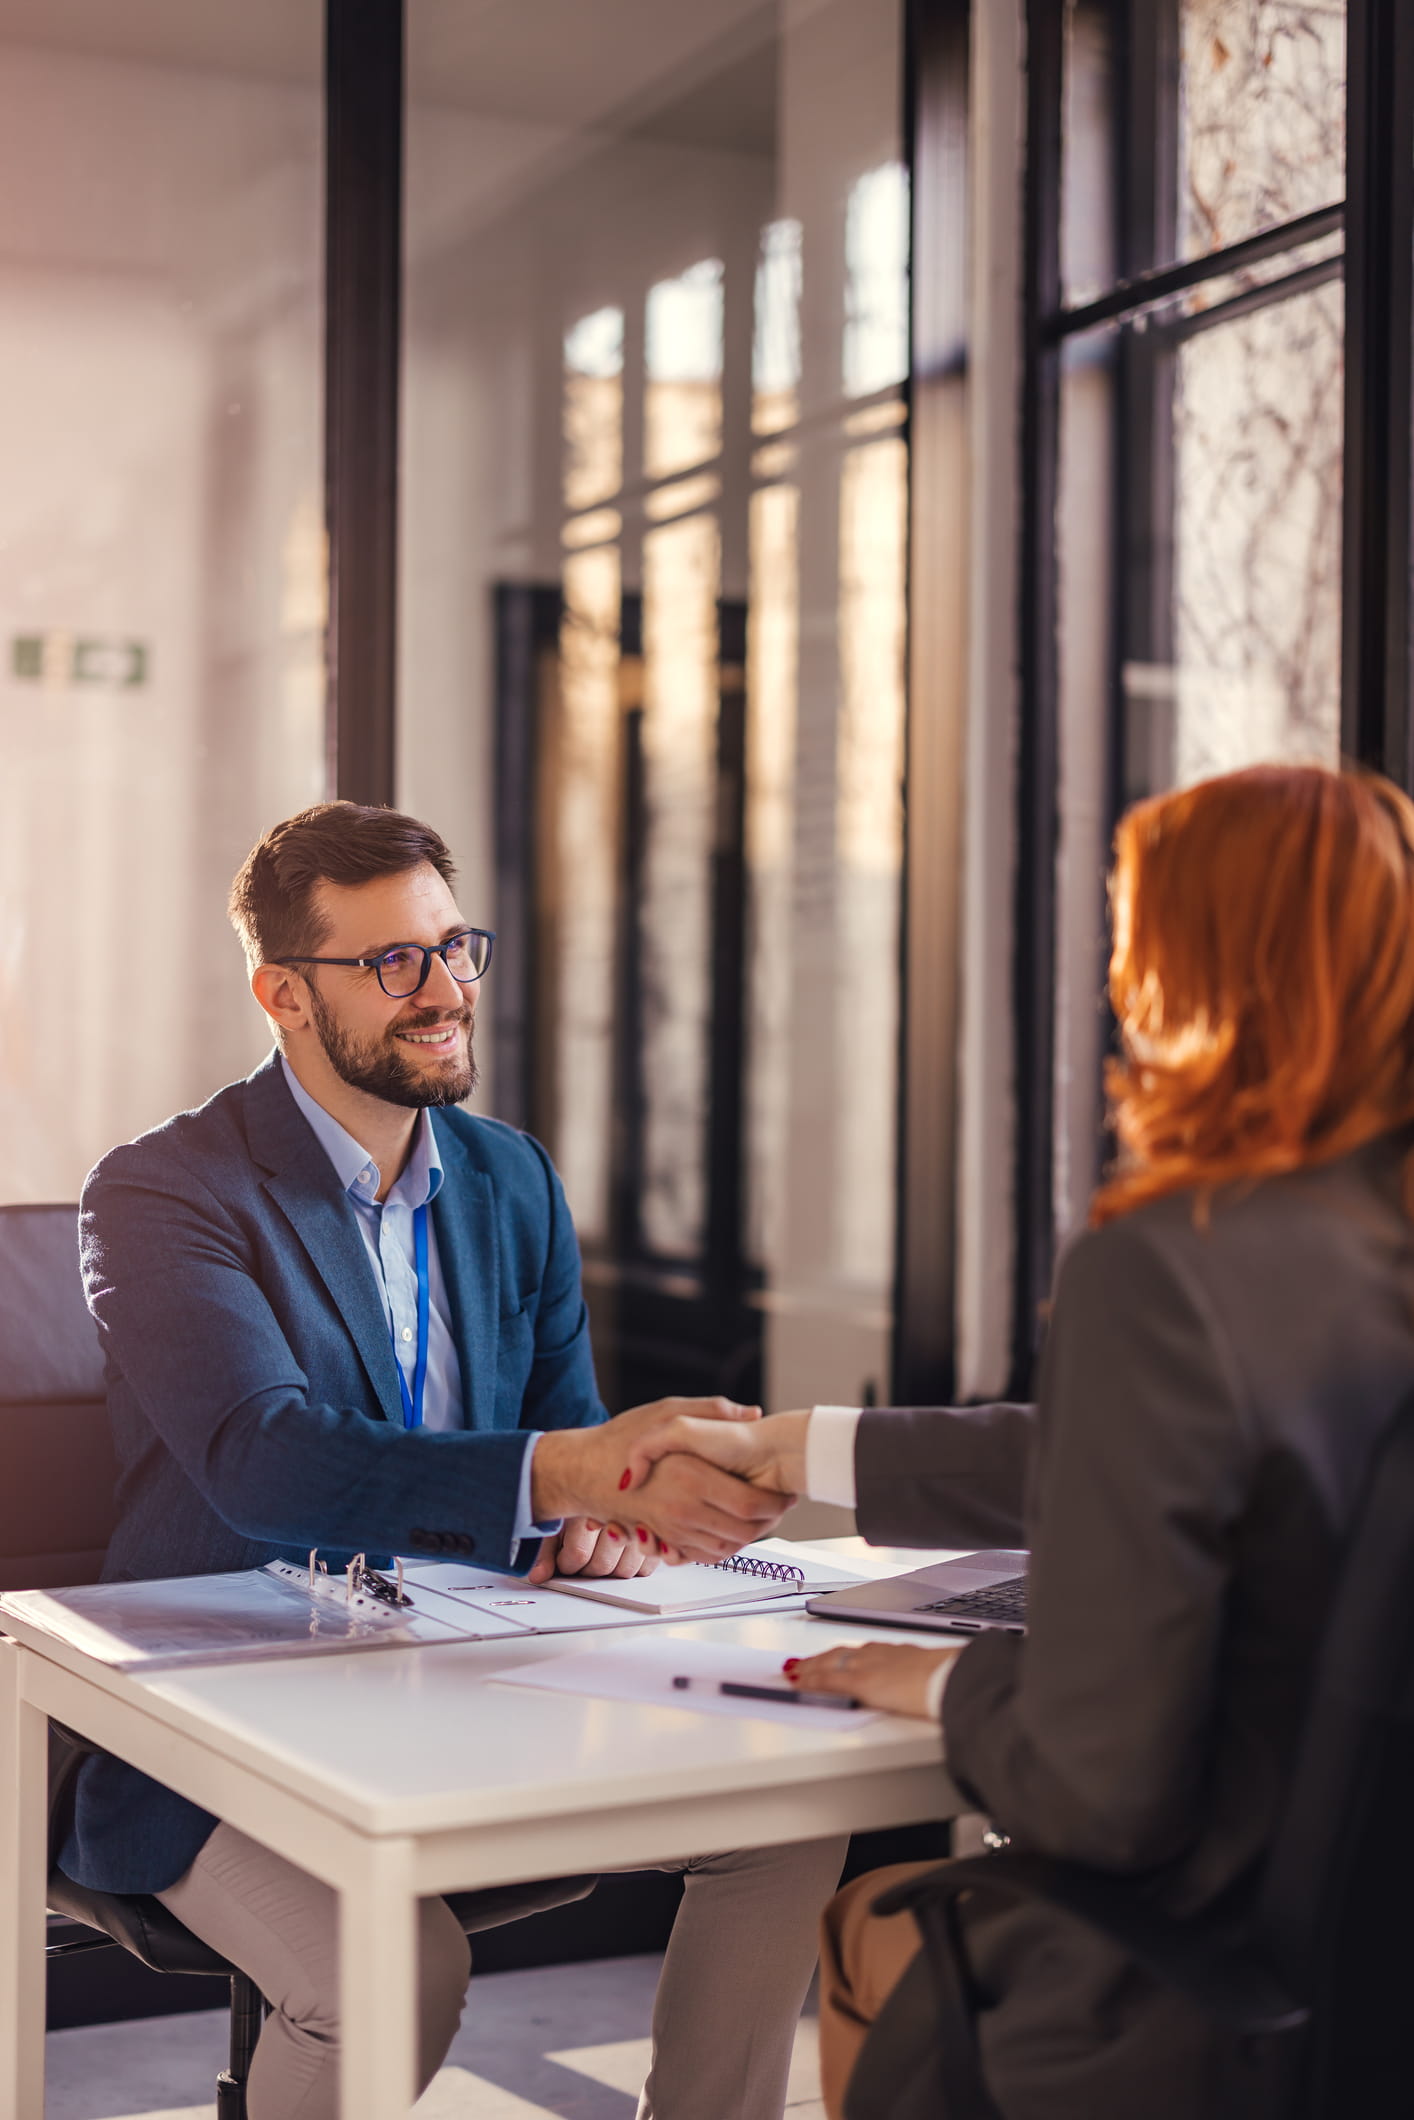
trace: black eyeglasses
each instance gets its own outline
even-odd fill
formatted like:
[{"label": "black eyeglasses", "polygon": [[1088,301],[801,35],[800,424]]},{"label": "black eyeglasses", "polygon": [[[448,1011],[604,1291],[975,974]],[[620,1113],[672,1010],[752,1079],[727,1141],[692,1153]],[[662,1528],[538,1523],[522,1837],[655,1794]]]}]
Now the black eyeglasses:
[{"label": "black eyeglasses", "polygon": [[397,944],[375,957],[344,958],[326,957],[292,957],[276,960],[285,965],[314,964],[374,968],[383,992],[391,998],[408,998],[419,992],[429,976],[433,957],[439,957],[454,980],[463,985],[477,982],[490,965],[495,932],[467,928],[438,945]]}]

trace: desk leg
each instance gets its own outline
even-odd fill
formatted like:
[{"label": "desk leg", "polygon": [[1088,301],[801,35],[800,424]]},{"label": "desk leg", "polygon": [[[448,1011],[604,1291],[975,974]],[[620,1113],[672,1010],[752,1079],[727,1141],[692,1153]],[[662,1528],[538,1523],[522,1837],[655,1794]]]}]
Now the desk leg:
[{"label": "desk leg", "polygon": [[0,1890],[0,2120],[32,2120],[44,2110],[45,1967],[44,1959],[47,1807],[47,1718],[22,1696],[24,1652],[12,1641],[0,1637],[0,1878],[13,1879],[13,1894]]},{"label": "desk leg", "polygon": [[346,1872],[340,1893],[339,1941],[342,2042],[340,2120],[404,2120],[416,2098],[417,1902],[412,1890],[412,1842],[400,1839],[361,1841],[351,1874]]}]

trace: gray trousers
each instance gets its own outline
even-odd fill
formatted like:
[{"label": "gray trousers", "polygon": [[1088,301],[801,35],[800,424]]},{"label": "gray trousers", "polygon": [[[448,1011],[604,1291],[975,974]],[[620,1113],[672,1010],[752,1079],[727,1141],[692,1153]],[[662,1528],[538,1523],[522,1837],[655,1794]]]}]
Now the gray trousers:
[{"label": "gray trousers", "polygon": [[[684,1874],[685,1888],[654,2001],[651,2066],[639,2106],[639,2120],[781,2120],[795,2028],[814,1967],[818,1916],[838,1881],[847,1842],[833,1838],[762,1849],[714,1854],[660,1866]],[[183,1878],[158,1896],[186,1926],[251,1976],[273,2007],[257,2046],[248,2086],[249,2120],[337,2120],[339,2051],[337,1909],[334,1891],[227,1825],[220,1824]],[[458,2028],[470,1966],[469,1943],[442,1898],[420,1901],[419,2087],[424,2089],[442,2063]]]}]

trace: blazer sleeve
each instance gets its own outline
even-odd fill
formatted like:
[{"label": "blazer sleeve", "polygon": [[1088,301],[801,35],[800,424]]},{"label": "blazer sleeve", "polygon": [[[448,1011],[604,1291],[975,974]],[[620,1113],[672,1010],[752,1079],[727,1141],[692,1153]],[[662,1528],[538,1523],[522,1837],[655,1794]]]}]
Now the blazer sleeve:
[{"label": "blazer sleeve", "polygon": [[873,1543],[973,1550],[992,1546],[1015,1547],[1023,1543],[1024,1495],[1035,1429],[1035,1407],[1002,1403],[974,1408],[897,1408],[865,1410],[855,1438],[856,1516],[860,1532]]},{"label": "blazer sleeve", "polygon": [[1061,1267],[1043,1370],[1034,1486],[1027,1636],[987,1633],[969,1645],[953,1670],[944,1699],[943,1720],[949,1770],[1019,1843],[1117,1872],[1156,1866],[1181,1854],[1197,1833],[1217,1706],[1230,1556],[1253,1474],[1253,1450],[1236,1366],[1191,1262],[1181,1263],[1154,1233],[1126,1217],[1078,1240]]},{"label": "blazer sleeve", "polygon": [[409,1433],[353,1404],[328,1403],[315,1391],[255,1274],[250,1237],[232,1211],[170,1157],[131,1148],[108,1157],[85,1186],[80,1226],[86,1290],[111,1370],[115,1367],[158,1436],[209,1507],[241,1537],[278,1546],[412,1553],[449,1533],[446,1547],[500,1569],[526,1565],[534,1550],[513,1542],[522,1461],[530,1439],[524,1431]]}]

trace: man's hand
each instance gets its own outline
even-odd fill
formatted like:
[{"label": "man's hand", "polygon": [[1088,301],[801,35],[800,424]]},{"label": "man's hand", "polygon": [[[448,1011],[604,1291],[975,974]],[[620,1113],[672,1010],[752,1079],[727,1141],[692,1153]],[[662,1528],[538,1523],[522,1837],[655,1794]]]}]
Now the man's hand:
[{"label": "man's hand", "polygon": [[[532,1465],[532,1504],[537,1518],[583,1516],[625,1533],[626,1541],[644,1550],[669,1551],[674,1558],[707,1561],[719,1560],[772,1529],[792,1497],[764,1492],[700,1459],[679,1455],[635,1482],[629,1461],[635,1446],[656,1430],[684,1418],[705,1432],[759,1422],[759,1410],[722,1399],[671,1398],[631,1410],[608,1423],[587,1429],[549,1430],[540,1436]],[[630,1505],[626,1490],[635,1489]]]},{"label": "man's hand", "polygon": [[561,1531],[545,1538],[527,1579],[532,1584],[544,1583],[557,1574],[624,1578],[650,1573],[660,1564],[656,1540],[650,1553],[648,1546],[581,1516],[567,1521]]},{"label": "man's hand", "polygon": [[630,1486],[636,1493],[650,1474],[654,1465],[673,1452],[694,1455],[762,1488],[793,1497],[805,1491],[805,1444],[810,1414],[808,1409],[785,1412],[748,1425],[701,1420],[691,1401],[682,1403],[693,1408],[635,1435],[629,1454]]}]

